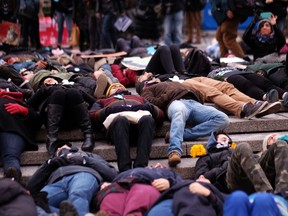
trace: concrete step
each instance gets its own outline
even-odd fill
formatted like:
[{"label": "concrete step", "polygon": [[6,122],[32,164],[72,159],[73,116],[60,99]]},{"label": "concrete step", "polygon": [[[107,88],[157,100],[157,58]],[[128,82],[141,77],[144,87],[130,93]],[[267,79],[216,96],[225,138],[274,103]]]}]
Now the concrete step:
[{"label": "concrete step", "polygon": [[[246,120],[248,119],[240,119],[234,116],[229,116],[230,120],[230,124],[226,131],[236,143],[243,142],[249,142],[255,152],[260,151],[262,147],[262,141],[265,136],[273,132],[276,132],[282,134],[287,134],[288,128],[288,112],[280,112],[280,113],[268,115],[260,119]],[[38,166],[49,158],[45,145],[46,133],[43,127],[38,134],[36,139],[39,144],[39,151],[28,151],[23,153],[21,157],[21,162],[23,177],[23,182],[26,182],[29,177],[34,173]],[[149,164],[153,164],[160,162],[168,167],[167,160],[167,152],[168,144],[165,143],[164,138],[166,132],[169,131],[170,124],[167,120],[161,128],[157,128],[156,132],[156,136],[153,142],[152,147]],[[194,174],[194,169],[197,158],[191,158],[190,153],[190,148],[195,144],[206,144],[209,137],[204,137],[196,141],[183,142],[182,146],[183,150],[182,161],[174,170],[180,174],[185,178],[193,178]],[[98,154],[111,163],[117,168],[116,159],[115,148],[104,140],[105,134],[96,131],[95,134],[97,139],[95,148],[94,148],[93,152]],[[83,138],[80,130],[73,130],[71,131],[61,131],[59,135],[60,139],[67,140],[81,148]],[[135,158],[135,147],[131,147],[131,157]],[[0,170],[0,178],[4,173]]]},{"label": "concrete step", "polygon": [[[229,116],[230,121],[230,125],[225,131],[230,134],[245,133],[270,132],[269,131],[288,131],[288,112],[281,112],[276,114],[271,114],[258,119],[256,118],[251,120],[245,119],[241,119],[235,116]],[[60,139],[73,141],[82,140],[83,138],[81,131],[78,129],[68,131],[60,131],[59,136]],[[170,123],[166,120],[161,127],[156,128],[155,138],[164,137],[166,133],[170,128]],[[36,141],[41,142],[45,142],[46,136],[46,132],[44,127],[42,127],[36,137]],[[95,135],[97,140],[102,140],[105,138],[105,134],[103,132],[95,131]]]}]

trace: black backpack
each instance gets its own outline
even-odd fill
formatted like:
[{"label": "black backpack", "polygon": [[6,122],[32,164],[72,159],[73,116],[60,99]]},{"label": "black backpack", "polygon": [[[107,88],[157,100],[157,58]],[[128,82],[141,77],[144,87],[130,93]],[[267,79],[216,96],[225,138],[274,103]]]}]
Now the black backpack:
[{"label": "black backpack", "polygon": [[193,48],[189,51],[184,60],[184,64],[185,68],[189,74],[199,75],[202,76],[208,76],[206,75],[210,72],[211,66],[210,61],[205,53],[201,50],[195,47],[196,48]]}]

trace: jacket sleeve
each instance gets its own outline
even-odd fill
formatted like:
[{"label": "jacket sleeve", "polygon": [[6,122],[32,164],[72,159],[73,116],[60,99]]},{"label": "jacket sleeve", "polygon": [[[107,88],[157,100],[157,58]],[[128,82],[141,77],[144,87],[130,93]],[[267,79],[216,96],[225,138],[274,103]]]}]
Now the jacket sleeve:
[{"label": "jacket sleeve", "polygon": [[[164,92],[163,93],[156,91],[158,89],[154,87],[158,86],[157,85],[157,84],[153,86],[151,86],[149,87],[144,90],[141,95],[143,97],[148,101],[163,110],[166,110],[167,106],[169,102],[169,98],[170,98],[168,94]],[[157,95],[153,93],[158,92],[158,94]]]},{"label": "jacket sleeve", "polygon": [[39,167],[39,168],[32,176],[28,182],[26,186],[26,188],[30,191],[31,195],[36,194],[45,186],[46,182],[51,174],[55,169],[56,168],[48,164],[48,161],[47,161]]},{"label": "jacket sleeve", "polygon": [[273,27],[274,33],[275,31],[275,36],[277,39],[277,51],[279,52],[284,45],[285,45],[286,41],[285,37],[281,31],[277,26],[276,23]]},{"label": "jacket sleeve", "polygon": [[85,167],[86,166],[91,168],[98,172],[102,177],[104,181],[112,182],[112,180],[116,177],[117,173],[115,167],[108,163],[108,162],[98,155],[89,153],[88,156],[84,156],[86,163]]},{"label": "jacket sleeve", "polygon": [[244,32],[242,37],[245,43],[251,48],[253,47],[254,42],[253,38],[255,37],[252,34],[253,29],[256,23],[256,22],[257,21],[253,20],[246,29],[245,32]]}]

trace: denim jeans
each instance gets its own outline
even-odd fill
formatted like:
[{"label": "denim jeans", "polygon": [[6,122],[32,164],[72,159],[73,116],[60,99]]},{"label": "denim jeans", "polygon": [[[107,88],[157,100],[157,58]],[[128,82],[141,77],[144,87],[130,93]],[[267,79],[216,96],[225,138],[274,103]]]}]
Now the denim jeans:
[{"label": "denim jeans", "polygon": [[101,30],[102,38],[102,47],[100,48],[114,48],[114,47],[116,44],[117,38],[117,34],[114,24],[116,20],[116,16],[113,14],[105,14],[102,19],[102,26]]},{"label": "denim jeans", "polygon": [[0,132],[0,150],[2,163],[4,171],[5,172],[9,167],[13,167],[19,170],[20,170],[20,157],[22,152],[24,152],[26,143],[22,136],[19,135],[15,133],[9,132]]},{"label": "denim jeans", "polygon": [[[275,195],[268,193],[257,193],[249,196],[245,193],[241,191],[235,191],[227,197],[224,204],[223,215],[226,216],[258,216],[262,215],[269,216],[280,216],[281,214],[273,197]],[[255,197],[253,202],[248,201],[251,197],[251,196]]]},{"label": "denim jeans", "polygon": [[[181,143],[185,140],[188,141],[195,140],[198,138],[210,135],[211,133],[216,131],[223,130],[229,123],[229,119],[227,115],[213,107],[204,105],[194,100],[180,99],[181,100],[176,100],[171,103],[168,108],[168,116],[171,122],[170,133],[170,145],[168,149],[168,154],[175,151],[182,153]],[[185,128],[186,124],[193,127]]]},{"label": "denim jeans", "polygon": [[95,176],[89,173],[83,172],[78,173],[66,176],[50,185],[46,185],[42,190],[48,192],[48,201],[49,205],[58,208],[60,203],[65,200],[69,200],[74,205],[77,210],[79,215],[82,216],[89,212],[89,205],[93,196],[98,189],[99,185],[98,181]]},{"label": "denim jeans", "polygon": [[179,12],[171,14],[165,15],[164,22],[164,41],[166,45],[175,44],[179,45],[180,44],[182,43],[182,32],[183,22],[184,18],[183,11],[179,11]]},{"label": "denim jeans", "polygon": [[62,40],[64,27],[64,19],[65,21],[68,32],[68,36],[69,38],[71,37],[73,22],[72,17],[72,13],[70,14],[66,14],[62,12],[57,11],[55,12],[57,17],[58,32],[57,41],[58,45],[60,45],[62,44]]},{"label": "denim jeans", "polygon": [[160,214],[159,215],[160,211],[162,216],[163,215],[168,216],[172,216],[174,215],[172,211],[172,209],[173,199],[167,199],[163,201],[162,201],[153,207],[151,209],[148,213],[147,216],[159,216]]}]

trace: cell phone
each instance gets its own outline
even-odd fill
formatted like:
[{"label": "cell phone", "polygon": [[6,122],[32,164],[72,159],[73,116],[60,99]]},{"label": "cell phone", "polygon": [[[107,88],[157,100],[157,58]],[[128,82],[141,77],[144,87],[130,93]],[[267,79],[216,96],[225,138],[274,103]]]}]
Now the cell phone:
[{"label": "cell phone", "polygon": [[265,19],[269,19],[272,15],[272,13],[270,12],[262,12],[260,15],[261,18]]}]

